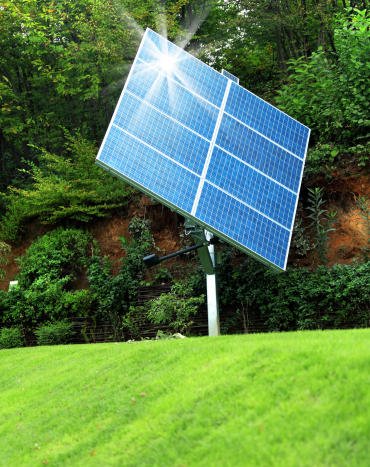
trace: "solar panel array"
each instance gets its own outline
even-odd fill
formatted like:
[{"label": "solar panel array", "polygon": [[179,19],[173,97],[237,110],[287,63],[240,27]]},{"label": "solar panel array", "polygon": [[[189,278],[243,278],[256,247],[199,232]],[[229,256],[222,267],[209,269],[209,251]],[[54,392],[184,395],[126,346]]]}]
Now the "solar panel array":
[{"label": "solar panel array", "polygon": [[225,240],[265,262],[281,269],[286,268],[288,254],[310,130],[305,126],[240,86],[231,78],[216,71],[151,30],[147,29],[97,157],[97,163],[187,217],[191,218]]}]

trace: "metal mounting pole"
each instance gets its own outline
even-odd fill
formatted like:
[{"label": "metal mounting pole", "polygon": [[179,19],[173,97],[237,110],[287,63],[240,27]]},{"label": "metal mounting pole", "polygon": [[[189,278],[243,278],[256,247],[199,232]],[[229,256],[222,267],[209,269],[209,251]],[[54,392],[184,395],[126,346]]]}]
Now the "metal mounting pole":
[{"label": "metal mounting pole", "polygon": [[[220,334],[219,312],[217,292],[216,273],[216,263],[215,244],[209,244],[208,247],[209,254],[214,268],[213,274],[206,274],[207,294],[208,327],[208,332],[209,336],[219,336]],[[205,236],[208,241],[213,238],[213,233],[204,230]]]},{"label": "metal mounting pole", "polygon": [[196,225],[188,219],[185,223],[185,234],[190,235],[197,244],[159,258],[155,253],[142,258],[148,268],[168,259],[184,254],[191,251],[197,250],[199,258],[205,272],[206,277],[207,295],[208,329],[208,336],[220,336],[219,312],[217,292],[216,273],[216,263],[215,244],[217,240],[212,233]]}]

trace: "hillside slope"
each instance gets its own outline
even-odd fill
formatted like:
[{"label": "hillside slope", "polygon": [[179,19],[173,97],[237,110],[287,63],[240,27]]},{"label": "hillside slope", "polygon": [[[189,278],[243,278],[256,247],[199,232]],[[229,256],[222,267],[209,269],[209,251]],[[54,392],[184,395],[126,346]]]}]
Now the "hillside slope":
[{"label": "hillside slope", "polygon": [[[369,245],[369,222],[365,220],[356,200],[362,196],[369,204],[370,196],[370,178],[368,172],[354,169],[352,174],[341,174],[334,176],[329,184],[325,187],[326,209],[337,212],[336,220],[333,226],[335,230],[329,234],[327,257],[329,266],[336,264],[350,264],[354,262],[363,260],[363,252]],[[133,216],[144,217],[151,221],[151,227],[156,245],[163,255],[178,250],[183,246],[181,236],[183,231],[181,217],[165,207],[143,195],[134,199],[130,206],[126,217],[114,215],[105,219],[100,219],[86,226],[98,242],[102,253],[111,259],[114,269],[117,270],[124,254],[120,237],[129,238],[128,225]],[[36,238],[54,227],[32,222],[26,226],[24,236],[20,244],[12,246],[12,250],[8,263],[3,267],[5,274],[4,278],[0,278],[0,290],[8,290],[10,280],[14,280],[19,270],[16,259],[24,254],[26,250]],[[290,252],[290,263],[298,266],[313,267],[317,266],[317,260],[314,249],[310,251],[306,257],[300,257],[295,254],[293,246]],[[311,186],[325,186],[325,180],[319,179],[313,182]],[[173,260],[165,265],[171,265],[182,260]],[[82,278],[81,287],[87,286]],[[370,207],[368,206],[367,217]]]},{"label": "hillside slope", "polygon": [[248,465],[321,466],[368,466],[370,427],[370,330],[311,332],[233,336],[133,343],[28,348],[0,351],[0,464],[5,466],[44,465],[194,466],[243,466]]}]

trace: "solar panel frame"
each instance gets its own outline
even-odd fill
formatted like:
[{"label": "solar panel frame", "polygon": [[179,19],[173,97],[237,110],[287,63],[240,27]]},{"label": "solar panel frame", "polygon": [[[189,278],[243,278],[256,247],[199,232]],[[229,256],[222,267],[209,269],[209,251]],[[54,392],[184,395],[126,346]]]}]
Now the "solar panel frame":
[{"label": "solar panel frame", "polygon": [[[100,159],[101,154],[106,145],[107,140],[111,132],[125,94],[129,93],[128,87],[130,83],[131,77],[135,70],[135,66],[141,61],[142,54],[141,54],[147,34],[152,33],[156,34],[161,40],[165,40],[148,28],[145,33],[140,45],[134,61],[127,78],[101,146],[97,158],[96,163],[108,171],[152,197],[156,199],[171,209],[176,211],[185,217],[191,219],[195,222],[227,242],[233,245],[267,265],[277,270],[286,270],[293,229],[293,225],[297,209],[299,194],[299,189],[302,179],[310,133],[310,128],[304,127],[308,130],[306,143],[300,173],[293,214],[290,229],[286,229],[289,233],[289,238],[286,245],[284,263],[279,265],[268,259],[261,254],[233,239],[219,228],[215,227],[196,216],[196,209],[190,212],[170,200],[156,191],[148,188],[138,181],[128,177]],[[208,68],[226,80],[226,84],[225,88],[229,91],[224,93],[218,117],[215,129],[211,139],[211,147],[209,153],[209,163],[215,149],[218,149],[217,140],[219,134],[218,131],[224,116],[229,114],[225,111],[228,100],[228,92],[230,92],[231,86],[237,86],[269,106],[271,105],[238,85],[235,81],[224,76],[195,57],[191,56],[191,60],[198,61],[201,66]],[[205,168],[203,168],[203,184],[208,186],[210,182],[207,178],[208,166],[206,161]],[[287,116],[291,120],[296,121],[292,118],[273,106],[271,107]],[[202,195],[203,187],[200,191],[198,186],[198,191]],[[183,169],[190,170],[185,165]],[[305,126],[298,122],[296,122],[300,125]],[[176,47],[173,43],[171,46]],[[204,99],[204,95],[200,98]],[[214,101],[211,105],[215,105]]]}]

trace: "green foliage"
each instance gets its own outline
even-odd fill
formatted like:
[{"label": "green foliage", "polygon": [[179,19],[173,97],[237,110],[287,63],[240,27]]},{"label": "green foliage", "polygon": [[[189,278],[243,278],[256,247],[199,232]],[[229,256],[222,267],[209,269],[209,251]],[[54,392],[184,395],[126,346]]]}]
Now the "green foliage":
[{"label": "green foliage", "polygon": [[86,265],[88,254],[88,249],[92,240],[90,234],[78,229],[67,229],[59,228],[40,237],[32,243],[24,255],[18,260],[20,272],[17,277],[21,288],[26,289],[32,285],[37,280],[44,277],[50,280],[62,279],[65,280],[65,284],[69,284],[79,276]]},{"label": "green foliage", "polygon": [[92,298],[88,290],[82,290],[72,291],[68,290],[68,284],[71,279],[67,276],[60,279],[50,278],[50,276],[42,275],[33,282],[29,287],[25,289],[18,287],[14,288],[6,294],[6,299],[3,303],[3,322],[7,325],[14,325],[21,326],[29,334],[38,326],[46,322],[61,320],[68,317],[79,316],[87,316],[91,311]]},{"label": "green foliage", "polygon": [[[370,76],[370,70],[367,58],[370,54],[370,17],[367,11],[354,9],[346,12],[337,17],[334,33],[334,45],[335,53],[329,54],[321,47],[307,59],[303,57],[290,61],[290,68],[291,74],[288,84],[280,90],[277,101],[282,109],[305,123],[313,129],[314,141],[321,143],[321,154],[323,166],[338,154],[337,145],[353,146],[354,140],[359,145],[368,133],[368,103],[370,99],[370,92],[368,84]],[[308,161],[317,159],[319,155],[317,151],[309,155]],[[330,148],[329,142],[333,142],[334,146]]]},{"label": "green foliage", "polygon": [[311,243],[309,238],[306,232],[306,230],[303,224],[302,218],[297,217],[294,226],[292,241],[292,245],[294,248],[298,256],[306,256],[308,252],[314,247]]},{"label": "green foliage", "polygon": [[6,349],[10,348],[23,347],[24,345],[24,339],[22,334],[19,328],[15,327],[10,327],[12,328],[4,328],[0,329],[0,349]]},{"label": "green foliage", "polygon": [[154,277],[154,284],[169,283],[171,282],[173,278],[171,273],[167,268],[159,267],[156,271]]},{"label": "green foliage", "polygon": [[327,261],[327,255],[326,257],[327,250],[328,236],[329,232],[335,230],[332,226],[335,220],[336,212],[333,211],[329,212],[323,208],[325,202],[323,198],[323,193],[324,191],[322,187],[308,188],[308,205],[307,209],[309,212],[308,217],[312,222],[308,225],[313,229],[315,241],[315,246],[318,250],[320,260],[325,264]]},{"label": "green foliage", "polygon": [[253,260],[249,258],[239,265],[232,266],[232,260],[224,262],[220,265],[220,301],[223,307],[237,312],[236,322],[226,324],[221,315],[221,322],[227,331],[228,325],[233,330],[242,329],[249,331],[248,322],[262,324],[266,331],[284,331],[302,329],[318,329],[352,327],[368,327],[370,323],[370,291],[368,284],[370,273],[370,262],[353,265],[336,265],[331,268],[321,266],[312,271],[302,268],[290,268],[284,274],[274,272],[263,267]]},{"label": "green foliage", "polygon": [[131,234],[131,241],[121,238],[122,244],[126,254],[124,258],[119,272],[115,275],[112,274],[111,266],[108,260],[100,257],[98,251],[93,255],[88,272],[89,285],[96,311],[97,318],[105,322],[112,324],[114,331],[114,340],[121,340],[123,336],[124,328],[122,320],[136,301],[138,287],[140,286],[144,273],[144,267],[143,258],[155,244],[150,229],[150,225],[148,221],[144,219],[134,217],[129,224],[129,231]]},{"label": "green foliage", "polygon": [[133,339],[138,340],[142,338],[142,333],[143,329],[148,329],[151,325],[151,324],[147,317],[147,306],[141,305],[130,305],[128,312],[123,316],[122,321],[122,328],[126,337],[129,339]]},{"label": "green foliage", "polygon": [[238,2],[224,1],[209,2],[213,5],[206,20],[201,27],[196,36],[196,45],[201,44],[200,50],[201,56],[218,69],[225,68],[239,77],[244,86],[270,99],[284,74],[287,60],[301,56],[307,56],[321,44],[332,51],[333,33],[332,18],[335,12],[342,9],[337,2],[330,2],[322,0],[295,2],[291,1],[277,2],[254,0],[243,0]]},{"label": "green foliage", "polygon": [[7,264],[7,257],[9,254],[11,250],[10,246],[4,242],[0,241],[0,279],[3,277],[4,273],[2,269],[1,270],[1,266]]},{"label": "green foliage", "polygon": [[6,294],[4,305],[3,321],[8,325],[20,325],[28,332],[32,331],[36,326],[48,321],[60,320],[76,314],[80,316],[88,314],[91,303],[90,291],[84,290],[73,291],[74,281],[83,274],[88,262],[88,250],[91,240],[90,234],[77,229],[57,229],[35,240],[19,261],[20,272],[17,277],[19,284]]},{"label": "green foliage", "polygon": [[73,334],[73,329],[71,323],[66,321],[59,321],[51,324],[47,324],[39,327],[35,332],[36,337],[38,345],[60,345],[69,343]]},{"label": "green foliage", "polygon": [[315,329],[350,327],[366,327],[370,325],[370,293],[368,285],[368,280],[370,272],[370,262],[355,266],[337,265],[329,269],[322,266],[313,272],[302,269],[289,270],[286,275],[267,274],[265,278],[265,294],[259,301],[259,306],[270,330]]},{"label": "green foliage", "polygon": [[71,220],[83,222],[87,222],[97,217],[104,217],[113,210],[127,205],[128,197],[132,190],[124,185],[121,181],[113,177],[94,164],[97,150],[94,145],[77,135],[73,137],[66,135],[66,149],[68,156],[62,156],[42,151],[39,158],[40,165],[31,164],[27,173],[33,183],[23,188],[10,188],[7,194],[3,196],[7,208],[6,213],[1,222],[0,237],[12,241],[16,240],[25,222],[31,219],[36,219],[46,224],[54,224]]},{"label": "green foliage", "polygon": [[4,0],[0,12],[0,48],[2,52],[0,59],[0,122],[3,158],[4,163],[0,181],[0,185],[7,185],[15,176],[14,169],[22,164],[21,158],[34,159],[38,158],[28,143],[59,153],[63,145],[64,127],[71,131],[78,127],[84,136],[90,139],[100,138],[119,92],[118,87],[113,85],[127,72],[126,61],[131,57],[139,38],[136,31],[129,27],[120,10],[120,2],[113,0],[86,0],[82,2],[58,1],[47,0],[41,3],[37,0]]},{"label": "green foliage", "polygon": [[183,333],[187,331],[192,324],[192,317],[198,312],[200,305],[204,303],[204,295],[194,297],[192,288],[185,282],[177,282],[171,287],[171,291],[151,301],[147,315],[149,320],[156,325],[164,325],[173,332],[179,332]]}]

